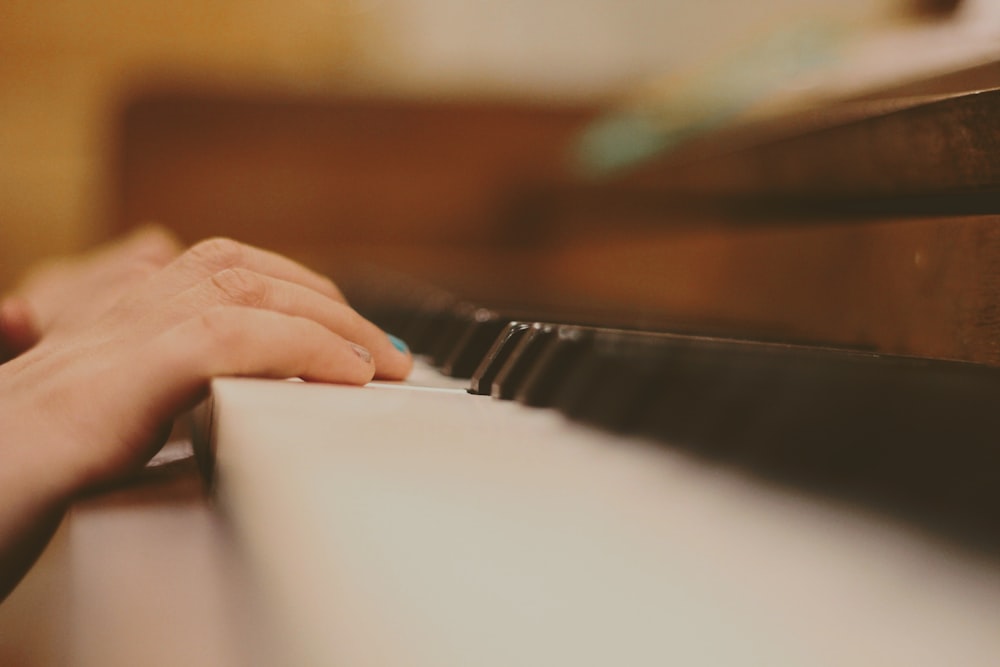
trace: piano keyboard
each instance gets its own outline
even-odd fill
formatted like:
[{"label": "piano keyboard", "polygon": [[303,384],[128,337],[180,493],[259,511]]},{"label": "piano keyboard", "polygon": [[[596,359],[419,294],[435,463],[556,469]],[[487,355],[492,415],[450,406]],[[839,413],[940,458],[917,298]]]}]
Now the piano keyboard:
[{"label": "piano keyboard", "polygon": [[371,307],[374,321],[411,339],[413,350],[446,376],[469,379],[468,392],[535,407],[554,408],[568,418],[616,433],[647,437],[710,461],[872,506],[991,552],[1000,542],[1000,369],[969,363],[879,354],[866,351],[532,321],[434,294],[385,308]]},{"label": "piano keyboard", "polygon": [[368,311],[381,324],[408,337],[419,358],[411,380],[359,388],[245,379],[215,380],[207,447],[216,453],[216,492],[243,563],[254,609],[248,631],[260,664],[443,665],[717,665],[994,664],[1000,645],[1000,563],[981,548],[996,535],[991,444],[996,371],[971,365],[838,350],[506,318],[497,311],[439,301],[436,309]]}]

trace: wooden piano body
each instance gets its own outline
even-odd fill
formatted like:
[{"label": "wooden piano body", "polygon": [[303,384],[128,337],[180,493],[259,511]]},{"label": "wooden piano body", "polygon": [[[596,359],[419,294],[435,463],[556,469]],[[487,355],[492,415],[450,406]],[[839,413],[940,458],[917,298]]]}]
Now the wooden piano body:
[{"label": "wooden piano body", "polygon": [[997,66],[989,65],[822,108],[716,132],[635,170],[599,179],[580,179],[571,160],[579,133],[602,112],[601,108],[544,104],[365,98],[280,98],[192,93],[146,94],[125,108],[121,119],[109,236],[147,219],[165,223],[188,241],[220,234],[285,251],[337,276],[349,265],[368,263],[485,299],[604,310],[637,321],[663,316],[768,337],[869,347],[887,352],[995,363],[998,359],[993,296],[997,291],[995,217],[998,213],[995,122]]},{"label": "wooden piano body", "polygon": [[[343,388],[242,380],[217,381],[206,435],[218,452],[218,495],[205,495],[185,457],[149,471],[143,480],[75,507],[45,559],[51,578],[27,582],[53,603],[49,654],[69,664],[571,664],[992,664],[1000,653],[1000,567],[994,555],[805,487],[774,484],[648,439],[610,434],[567,421],[556,413],[465,394],[460,385],[422,366],[410,387]],[[187,238],[223,233],[286,251],[335,274],[360,262],[417,277],[477,302],[513,304],[523,313],[574,313],[660,329],[669,321],[694,330],[994,365],[999,362],[1000,200],[1000,95],[994,68],[987,67],[817,112],[725,131],[627,174],[595,182],[575,178],[562,159],[596,109],[359,99],[277,101],[183,95],[143,97],[123,115],[118,228],[142,219],[161,219]],[[955,443],[941,442],[942,459]]]}]

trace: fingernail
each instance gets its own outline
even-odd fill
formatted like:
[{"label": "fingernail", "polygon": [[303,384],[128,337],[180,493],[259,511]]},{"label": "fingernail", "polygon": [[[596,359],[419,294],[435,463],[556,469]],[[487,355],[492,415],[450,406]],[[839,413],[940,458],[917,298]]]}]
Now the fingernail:
[{"label": "fingernail", "polygon": [[391,334],[387,334],[390,341],[397,350],[405,354],[409,353],[409,349],[406,343],[397,337]]},{"label": "fingernail", "polygon": [[350,345],[355,354],[366,363],[371,363],[372,359],[371,353],[365,348],[361,346],[354,343],[350,343]]}]

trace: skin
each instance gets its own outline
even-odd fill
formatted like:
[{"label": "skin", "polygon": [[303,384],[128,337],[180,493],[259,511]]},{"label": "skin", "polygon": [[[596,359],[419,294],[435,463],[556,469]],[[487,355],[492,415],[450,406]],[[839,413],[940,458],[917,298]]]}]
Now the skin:
[{"label": "skin", "polygon": [[412,357],[395,349],[385,333],[352,310],[333,283],[284,257],[224,239],[205,241],[182,253],[173,241],[159,232],[146,232],[88,257],[50,265],[31,276],[0,308],[0,331],[12,349],[29,349],[0,367],[0,579],[0,596],[7,594],[33,559],[40,538],[75,495],[141,467],[161,446],[173,417],[204,398],[210,378],[226,375],[278,378],[297,377],[316,382],[364,384],[373,378],[404,379],[412,368]]},{"label": "skin", "polygon": [[0,305],[0,344],[10,357],[29,349],[43,337],[61,331],[73,330],[88,325],[138,282],[170,263],[182,253],[184,247],[169,233],[160,227],[146,226],[122,239],[78,256],[56,258],[36,266]]}]

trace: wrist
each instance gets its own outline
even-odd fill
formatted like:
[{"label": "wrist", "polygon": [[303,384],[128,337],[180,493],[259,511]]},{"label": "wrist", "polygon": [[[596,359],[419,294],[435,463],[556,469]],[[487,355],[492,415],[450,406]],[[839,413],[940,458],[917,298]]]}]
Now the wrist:
[{"label": "wrist", "polygon": [[24,373],[24,368],[32,366],[31,355],[24,355],[0,366],[0,462],[0,487],[12,493],[16,491],[41,506],[49,506],[66,502],[86,485],[85,468],[75,461],[80,448],[76,447],[71,434],[67,432],[58,416],[50,414],[53,401],[47,400],[37,389],[40,384],[34,374]]},{"label": "wrist", "polygon": [[0,457],[5,462],[0,474],[0,485],[4,506],[18,505],[39,510],[67,503],[79,490],[80,482],[55,455],[49,456],[51,442],[24,428],[6,429],[20,416],[15,414],[13,421],[5,411],[0,413],[0,421],[7,431],[0,443]]}]

